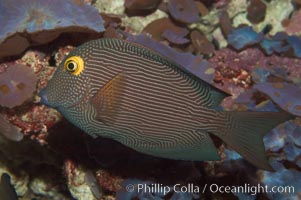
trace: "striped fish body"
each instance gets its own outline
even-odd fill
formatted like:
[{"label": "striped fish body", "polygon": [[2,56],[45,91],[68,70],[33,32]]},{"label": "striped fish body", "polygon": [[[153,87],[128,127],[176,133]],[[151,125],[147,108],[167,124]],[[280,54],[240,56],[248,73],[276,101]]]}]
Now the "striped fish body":
[{"label": "striped fish body", "polygon": [[[48,85],[42,92],[42,102],[57,109],[71,122],[82,129],[87,133],[95,137],[100,136],[110,138],[141,152],[156,156],[175,159],[192,160],[218,160],[219,156],[208,133],[214,134],[235,148],[251,162],[257,162],[258,157],[251,156],[248,149],[245,149],[238,144],[242,139],[249,139],[253,137],[253,132],[257,130],[248,131],[249,135],[236,137],[242,131],[255,125],[265,133],[279,123],[290,118],[290,115],[281,113],[241,113],[216,111],[215,109],[227,94],[217,89],[188,72],[181,66],[153,51],[137,44],[115,39],[99,39],[83,44],[72,52],[59,67]],[[79,75],[69,74],[65,67],[68,58],[82,58],[84,65],[83,71]],[[258,150],[262,154],[260,167],[267,168],[262,141],[263,134],[259,134],[256,142],[260,145],[254,154],[258,154]],[[270,122],[258,126],[257,122],[261,123],[268,115],[276,118]],[[245,125],[240,127],[239,120],[245,120]]]}]

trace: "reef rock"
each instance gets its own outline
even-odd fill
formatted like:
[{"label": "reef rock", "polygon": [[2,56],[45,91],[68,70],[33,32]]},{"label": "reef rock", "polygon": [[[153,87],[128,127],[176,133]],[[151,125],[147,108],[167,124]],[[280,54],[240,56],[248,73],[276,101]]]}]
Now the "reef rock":
[{"label": "reef rock", "polygon": [[77,4],[70,0],[45,0],[41,1],[37,0],[4,0],[0,2],[0,19],[6,19],[0,21],[0,25],[1,29],[0,34],[0,58],[16,55],[22,53],[27,48],[32,45],[36,45],[48,43],[58,37],[61,33],[70,32],[85,32],[92,33],[104,31],[103,21],[97,10],[91,6],[86,4]]}]

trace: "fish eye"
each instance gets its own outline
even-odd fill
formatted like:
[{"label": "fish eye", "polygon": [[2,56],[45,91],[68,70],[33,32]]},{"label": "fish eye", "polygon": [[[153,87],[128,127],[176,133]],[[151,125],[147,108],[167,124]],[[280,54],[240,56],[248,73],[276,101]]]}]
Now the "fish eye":
[{"label": "fish eye", "polygon": [[73,61],[71,61],[66,64],[66,68],[69,72],[73,72],[76,71],[77,67],[78,67],[76,63]]},{"label": "fish eye", "polygon": [[69,58],[65,61],[64,66],[65,70],[69,72],[74,75],[78,76],[84,69],[84,63],[82,58],[78,56],[73,56]]}]

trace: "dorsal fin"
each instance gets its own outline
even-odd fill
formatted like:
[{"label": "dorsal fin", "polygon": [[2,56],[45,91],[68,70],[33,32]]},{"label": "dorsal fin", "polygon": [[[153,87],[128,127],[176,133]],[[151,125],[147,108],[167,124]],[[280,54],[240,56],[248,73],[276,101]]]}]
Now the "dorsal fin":
[{"label": "dorsal fin", "polygon": [[214,109],[218,107],[225,97],[231,96],[231,95],[221,90],[210,85],[211,89],[210,91],[211,101],[208,107],[209,108]]},{"label": "dorsal fin", "polygon": [[[142,40],[139,40],[139,44],[137,41],[130,41],[122,40],[114,38],[114,39],[110,38],[106,38],[103,40],[109,40],[117,46],[114,47],[122,47],[118,49],[126,52],[130,52],[134,54],[138,54],[142,56],[160,63],[173,68],[179,72],[189,76],[199,82],[205,90],[209,91],[209,98],[207,98],[206,107],[213,109],[217,108],[224,98],[231,95],[225,92],[220,89],[215,87],[201,78],[200,76],[194,73],[188,69],[189,67],[184,66],[183,62],[178,62],[188,57],[183,57],[184,54],[182,54],[167,46],[160,43],[155,42],[150,38],[146,37]],[[110,48],[114,48],[111,44]]]}]

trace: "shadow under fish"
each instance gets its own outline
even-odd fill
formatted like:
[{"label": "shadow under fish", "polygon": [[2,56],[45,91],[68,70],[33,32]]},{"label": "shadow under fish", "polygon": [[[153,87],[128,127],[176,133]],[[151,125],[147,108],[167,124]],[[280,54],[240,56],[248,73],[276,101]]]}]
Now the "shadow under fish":
[{"label": "shadow under fish", "polygon": [[11,183],[10,178],[10,177],[7,173],[3,173],[1,176],[0,191],[0,199],[3,200],[18,200],[17,194],[15,190],[15,189]]},{"label": "shadow under fish", "polygon": [[118,39],[104,38],[88,42],[78,47],[67,56],[60,65],[46,87],[40,92],[41,102],[60,111],[66,119],[93,137],[102,137],[112,139],[125,145],[139,152],[159,157],[180,160],[202,161],[221,160],[218,152],[210,136],[211,134],[218,137],[250,162],[259,168],[273,170],[266,159],[263,141],[263,136],[277,125],[294,117],[290,114],[285,112],[251,112],[221,111],[217,109],[221,101],[229,95],[199,78],[177,63],[167,58],[155,51],[139,44]]}]

